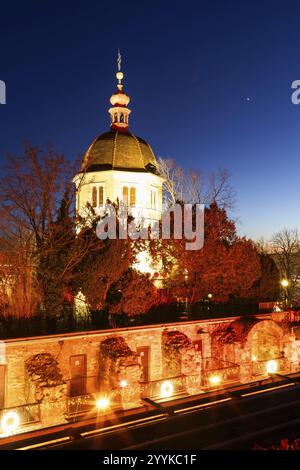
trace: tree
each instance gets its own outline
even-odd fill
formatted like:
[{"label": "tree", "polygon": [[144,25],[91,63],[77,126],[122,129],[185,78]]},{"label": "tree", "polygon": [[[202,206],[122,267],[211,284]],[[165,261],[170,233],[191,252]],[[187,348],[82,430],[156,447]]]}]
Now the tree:
[{"label": "tree", "polygon": [[251,288],[247,291],[242,292],[242,297],[255,300],[258,302],[266,302],[277,301],[279,297],[280,292],[280,274],[275,262],[271,256],[272,255],[262,252],[259,254],[259,258],[261,270],[261,275],[254,283]]},{"label": "tree", "polygon": [[[34,279],[38,285],[40,296],[39,306],[43,309],[47,318],[55,318],[62,313],[65,305],[65,289],[71,289],[75,294],[75,289],[80,282],[80,277],[84,276],[82,269],[82,262],[88,253],[94,253],[102,249],[102,243],[95,235],[91,237],[85,234],[90,231],[90,225],[81,222],[80,217],[75,217],[75,189],[71,178],[75,170],[65,159],[62,155],[56,153],[50,148],[46,151],[42,151],[27,144],[23,157],[17,158],[9,155],[6,175],[0,180],[0,211],[5,217],[1,218],[0,237],[7,242],[18,239],[18,246],[23,247],[27,246],[26,255],[31,261],[30,268],[34,274]],[[97,221],[93,213],[94,223]],[[26,242],[28,237],[30,244]],[[32,309],[31,315],[35,313]]]},{"label": "tree", "polygon": [[43,245],[45,238],[48,238],[56,219],[61,202],[67,189],[70,197],[67,203],[70,208],[74,202],[74,193],[72,186],[72,176],[73,168],[65,159],[63,155],[55,153],[51,147],[44,151],[30,145],[26,144],[23,157],[16,157],[9,155],[8,157],[5,176],[1,178],[0,193],[0,200],[1,206],[18,226],[24,228],[33,234],[36,246],[39,248]]},{"label": "tree", "polygon": [[287,299],[290,301],[299,295],[299,288],[298,286],[300,274],[300,237],[297,229],[289,229],[285,228],[273,235],[271,242],[273,256],[280,272],[281,278],[285,278],[289,281],[289,285],[287,289]]},{"label": "tree", "polygon": [[143,313],[147,313],[158,301],[157,289],[154,286],[152,281],[144,274],[140,273],[133,269],[129,269],[112,287],[110,294],[112,301],[109,307],[109,312],[112,314],[118,314],[123,313],[130,317],[138,315]]},{"label": "tree", "polygon": [[[14,230],[11,231],[10,236],[1,237],[0,246],[0,314],[5,317],[11,317],[19,319],[28,318],[36,314],[37,308],[41,300],[41,292],[37,281],[36,272],[36,259],[34,253],[34,244],[32,234],[27,230],[21,227],[14,226]],[[5,212],[0,211],[0,226],[5,227],[6,231],[9,224],[12,229],[12,221],[7,219]]]},{"label": "tree", "polygon": [[214,202],[204,211],[204,245],[202,249],[193,251],[186,250],[186,239],[175,239],[155,241],[151,242],[151,248],[153,256],[162,258],[164,268],[169,272],[170,276],[182,285],[183,290],[189,293],[190,302],[193,302],[205,297],[211,292],[215,300],[226,301],[230,296],[239,297],[242,291],[250,289],[253,284],[261,275],[260,264],[257,251],[252,241],[237,236],[234,222],[228,218],[226,211]]},{"label": "tree", "polygon": [[239,297],[242,290],[249,289],[260,274],[260,266],[257,252],[253,243],[245,238],[241,238],[237,236],[234,222],[228,218],[225,209],[220,209],[216,203],[212,203],[205,211],[205,224],[204,245],[203,249],[194,254],[190,251],[186,251],[182,254],[186,260],[187,271],[193,274],[195,279],[193,298],[205,297],[208,293],[212,293],[215,300],[226,300],[230,297]]},{"label": "tree", "polygon": [[80,289],[85,296],[89,305],[95,310],[103,310],[107,308],[108,304],[108,293],[113,284],[116,283],[129,268],[134,261],[134,253],[133,244],[128,240],[112,239],[108,239],[101,243],[101,249],[96,253],[89,252],[84,258],[82,262],[82,272],[85,274],[82,276]]},{"label": "tree", "polygon": [[0,285],[0,314],[4,317],[12,317],[20,319],[30,317],[36,310],[40,298],[33,267],[28,251],[21,246],[16,246],[14,253],[2,252],[0,258],[0,276],[1,280]]},{"label": "tree", "polygon": [[173,159],[166,159],[158,158],[158,170],[160,175],[164,178],[163,191],[163,195],[164,201],[167,206],[175,204],[178,201],[183,201],[184,197],[185,177],[184,171],[181,167],[177,166]]},{"label": "tree", "polygon": [[[37,272],[41,264],[41,260],[55,251],[53,242],[54,234],[57,230],[55,223],[59,206],[59,201],[67,187],[71,188],[70,181],[70,174],[67,163],[62,155],[57,154],[50,148],[43,152],[27,143],[23,157],[8,156],[5,176],[0,180],[0,203],[1,219],[0,234],[6,245],[11,248],[9,256],[13,272],[13,291],[22,289],[21,281],[23,278],[23,293],[19,292],[19,296],[25,298],[34,297],[33,288],[37,283],[40,296],[39,303],[43,303],[49,315],[52,309],[47,307],[47,298],[51,298],[49,292],[51,288],[45,283],[38,282],[42,279]],[[29,307],[32,312],[27,312],[26,316],[34,315],[37,304],[23,302],[22,308],[27,311]],[[17,242],[18,261],[13,262],[11,255],[13,251],[12,242]],[[32,289],[30,294],[27,289]],[[23,275],[19,272],[23,269]]]},{"label": "tree", "polygon": [[[47,237],[45,237],[43,243],[38,251],[38,257],[37,276],[43,292],[43,306],[47,312],[51,312],[49,316],[56,318],[61,315],[67,310],[65,302],[65,293],[72,291],[74,279],[80,273],[76,268],[82,258],[78,254],[78,246],[82,240],[81,233],[77,238],[75,221],[70,217],[68,205],[68,190],[66,190],[64,197],[59,208],[56,220],[51,225],[51,229]],[[75,259],[77,262],[74,266]]]},{"label": "tree", "polygon": [[163,189],[163,194],[164,202],[167,207],[173,205],[177,202],[189,203],[193,204],[197,203],[201,203],[208,206],[213,202],[217,203],[220,208],[230,209],[234,206],[235,198],[235,193],[230,183],[230,177],[229,172],[225,169],[220,169],[216,172],[211,173],[205,177],[198,171],[190,169],[186,172],[171,159],[164,159],[160,158],[158,161],[158,168],[160,175],[164,178]]},{"label": "tree", "polygon": [[[124,239],[119,236],[119,228],[124,222],[122,215],[123,211],[123,206],[118,201],[113,204],[116,216],[116,238],[107,238],[104,240],[98,240],[101,244],[100,249],[95,253],[87,253],[82,262],[81,269],[84,274],[78,287],[85,297],[92,310],[105,311],[110,314],[123,313],[130,316],[136,315],[147,312],[149,309],[157,300],[156,290],[151,281],[144,275],[132,268],[137,262],[139,253],[147,251],[147,242],[141,239],[133,240],[129,238]],[[92,238],[95,237],[95,226],[91,225],[91,229],[86,235]],[[133,217],[129,216],[126,224],[130,224],[133,221]],[[105,220],[109,211],[100,218]]]}]

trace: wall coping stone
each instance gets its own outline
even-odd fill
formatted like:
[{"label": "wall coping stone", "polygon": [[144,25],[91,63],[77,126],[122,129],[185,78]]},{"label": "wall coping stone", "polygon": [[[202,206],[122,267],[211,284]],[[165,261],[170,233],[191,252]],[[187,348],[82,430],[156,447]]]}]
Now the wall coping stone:
[{"label": "wall coping stone", "polygon": [[[24,345],[37,342],[43,340],[46,342],[55,340],[60,341],[64,341],[65,339],[91,338],[101,336],[108,336],[112,334],[129,332],[134,331],[149,331],[164,328],[179,328],[183,326],[187,326],[211,324],[229,323],[242,318],[245,316],[236,316],[234,317],[227,317],[206,319],[200,320],[202,319],[179,322],[166,323],[118,328],[105,329],[101,330],[90,330],[78,332],[64,333],[37,336],[6,339],[0,340],[4,343],[11,345],[19,345],[23,343]],[[271,314],[261,314],[253,315],[253,318],[260,320],[271,320]]]}]

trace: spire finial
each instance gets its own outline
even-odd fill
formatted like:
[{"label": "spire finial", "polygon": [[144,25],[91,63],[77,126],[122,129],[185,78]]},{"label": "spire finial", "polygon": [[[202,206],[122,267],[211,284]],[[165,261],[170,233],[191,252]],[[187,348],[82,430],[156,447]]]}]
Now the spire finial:
[{"label": "spire finial", "polygon": [[119,48],[118,49],[117,64],[117,68],[118,70],[116,74],[116,78],[118,79],[118,89],[121,90],[122,90],[122,80],[124,76],[123,72],[121,71],[121,67],[122,57]]},{"label": "spire finial", "polygon": [[118,48],[117,63],[117,68],[116,77],[118,81],[117,86],[117,91],[111,96],[110,101],[112,107],[108,110],[111,118],[111,128],[120,132],[127,132],[128,130],[130,109],[127,107],[130,101],[130,97],[123,91],[123,87],[122,80],[124,76],[121,70],[122,61],[122,57],[119,49]]},{"label": "spire finial", "polygon": [[121,71],[121,63],[122,59],[119,47],[118,50],[117,63],[118,71]]}]

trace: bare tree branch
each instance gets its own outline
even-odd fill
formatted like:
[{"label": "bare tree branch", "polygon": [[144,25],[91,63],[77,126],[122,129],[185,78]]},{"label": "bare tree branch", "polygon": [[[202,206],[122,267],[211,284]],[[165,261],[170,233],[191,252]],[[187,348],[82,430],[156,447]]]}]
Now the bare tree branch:
[{"label": "bare tree branch", "polygon": [[163,191],[163,201],[165,206],[168,207],[178,202],[191,203],[202,203],[208,206],[215,201],[220,208],[231,209],[235,206],[235,193],[230,183],[230,177],[229,172],[225,169],[220,169],[216,172],[212,172],[206,178],[201,172],[191,169],[186,172],[171,159],[167,159],[159,158],[158,163],[159,174],[164,178]]}]

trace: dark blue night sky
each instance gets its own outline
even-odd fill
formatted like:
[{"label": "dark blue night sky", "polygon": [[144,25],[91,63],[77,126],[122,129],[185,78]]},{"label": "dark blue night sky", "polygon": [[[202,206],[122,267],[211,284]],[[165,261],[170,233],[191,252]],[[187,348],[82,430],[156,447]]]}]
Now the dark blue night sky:
[{"label": "dark blue night sky", "polygon": [[300,78],[300,2],[286,0],[204,1],[91,1],[10,0],[0,2],[0,79],[7,83],[7,105],[0,105],[0,151],[2,166],[6,152],[19,153],[25,139],[36,145],[44,146],[51,143],[70,158],[76,158],[85,151],[95,136],[107,130],[109,126],[108,111],[110,95],[114,92],[117,48],[121,49],[125,74],[124,89],[131,97],[131,131],[148,140],[157,156],[172,157],[181,165],[207,171],[226,166],[232,174],[232,182],[237,192],[237,206],[234,216],[240,219],[239,232],[253,237],[268,236],[280,228],[300,226],[299,210],[300,194],[300,107],[291,103],[291,82]]}]

